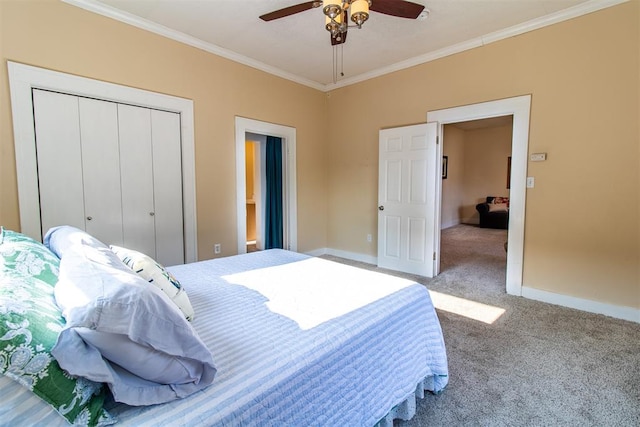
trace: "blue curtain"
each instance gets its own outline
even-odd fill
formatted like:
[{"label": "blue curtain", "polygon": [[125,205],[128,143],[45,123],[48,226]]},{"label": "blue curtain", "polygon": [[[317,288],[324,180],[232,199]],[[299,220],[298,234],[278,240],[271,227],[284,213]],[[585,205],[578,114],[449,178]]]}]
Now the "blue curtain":
[{"label": "blue curtain", "polygon": [[283,248],[283,205],[282,182],[282,139],[278,137],[267,136],[266,151],[266,200],[265,249],[278,248]]}]

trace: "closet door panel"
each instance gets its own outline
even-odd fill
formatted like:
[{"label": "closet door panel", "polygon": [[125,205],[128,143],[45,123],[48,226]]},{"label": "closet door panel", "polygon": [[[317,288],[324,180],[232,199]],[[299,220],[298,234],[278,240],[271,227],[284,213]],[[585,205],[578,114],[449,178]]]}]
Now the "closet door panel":
[{"label": "closet door panel", "polygon": [[85,228],[80,132],[78,119],[79,115],[78,97],[40,90],[33,90],[33,98],[38,174],[42,236],[53,226],[64,225],[71,225],[81,229]]},{"label": "closet door panel", "polygon": [[152,259],[156,257],[154,194],[151,135],[151,109],[118,104],[122,201],[123,229],[123,246],[148,254]]},{"label": "closet door panel", "polygon": [[86,231],[106,244],[123,245],[122,232],[122,211],[119,156],[117,104],[109,102],[85,98],[79,98],[80,112],[80,123],[86,223]]},{"label": "closet door panel", "polygon": [[155,110],[151,110],[152,128],[153,168],[156,232],[157,261],[165,265],[184,264],[184,254],[182,180],[182,172],[180,118],[180,114]]}]

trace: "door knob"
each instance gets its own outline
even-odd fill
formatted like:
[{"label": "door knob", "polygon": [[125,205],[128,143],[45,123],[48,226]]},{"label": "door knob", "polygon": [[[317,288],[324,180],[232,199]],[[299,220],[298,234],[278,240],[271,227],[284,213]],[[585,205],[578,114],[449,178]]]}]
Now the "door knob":
[{"label": "door knob", "polygon": [[381,211],[385,210],[384,209],[384,206],[382,205],[377,208]]},{"label": "door knob", "polygon": [[87,216],[86,218],[89,222],[90,220],[91,222],[92,218],[91,216]]},{"label": "door knob", "polygon": [[151,216],[154,216],[156,214],[153,212],[149,212],[150,217]]}]

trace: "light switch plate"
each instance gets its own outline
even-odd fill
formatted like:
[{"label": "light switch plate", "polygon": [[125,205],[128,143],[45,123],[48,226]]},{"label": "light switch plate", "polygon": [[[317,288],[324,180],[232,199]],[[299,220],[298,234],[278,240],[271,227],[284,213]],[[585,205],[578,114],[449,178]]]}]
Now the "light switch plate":
[{"label": "light switch plate", "polygon": [[527,177],[526,180],[526,187],[529,188],[534,188],[535,184],[535,178],[533,177]]}]

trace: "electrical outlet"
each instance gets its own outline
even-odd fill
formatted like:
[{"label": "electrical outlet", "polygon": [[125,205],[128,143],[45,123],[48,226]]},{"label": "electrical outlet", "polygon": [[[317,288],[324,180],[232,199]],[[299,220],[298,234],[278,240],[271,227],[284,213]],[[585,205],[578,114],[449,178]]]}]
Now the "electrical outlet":
[{"label": "electrical outlet", "polygon": [[220,254],[221,252],[221,244],[217,243],[218,244],[214,244],[214,254]]},{"label": "electrical outlet", "polygon": [[372,242],[372,236],[371,234],[367,234],[367,242]]}]

